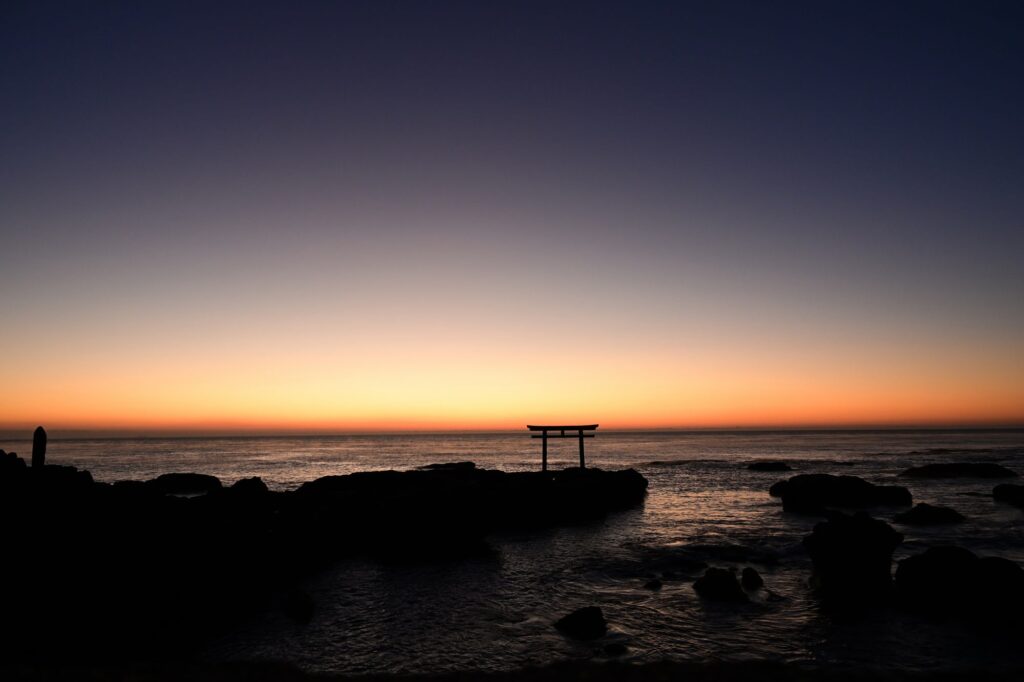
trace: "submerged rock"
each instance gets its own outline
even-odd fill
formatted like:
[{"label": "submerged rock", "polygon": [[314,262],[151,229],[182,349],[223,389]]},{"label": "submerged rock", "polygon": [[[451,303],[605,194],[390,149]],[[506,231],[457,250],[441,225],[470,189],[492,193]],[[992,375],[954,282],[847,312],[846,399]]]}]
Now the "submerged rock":
[{"label": "submerged rock", "polygon": [[712,567],[708,569],[703,576],[695,581],[693,588],[701,598],[713,601],[740,602],[746,602],[750,600],[743,591],[734,573],[726,569]]},{"label": "submerged rock", "polygon": [[585,640],[596,639],[606,634],[607,630],[607,623],[599,606],[589,606],[577,610],[556,621],[554,625],[558,630],[571,637]]},{"label": "submerged rock", "polygon": [[992,494],[996,501],[1004,502],[1019,507],[1024,507],[1024,485],[1010,484],[1001,484],[994,487]]},{"label": "submerged rock", "polygon": [[752,567],[745,567],[741,574],[741,583],[744,590],[749,591],[757,590],[764,585],[764,581],[760,574]]},{"label": "submerged rock", "polygon": [[950,463],[935,463],[909,468],[899,474],[901,477],[918,478],[952,478],[956,477],[975,478],[1005,478],[1018,477],[1017,473],[1001,465],[989,462],[954,462]]},{"label": "submerged rock", "polygon": [[897,515],[892,519],[896,523],[911,525],[937,525],[963,522],[966,518],[954,509],[947,507],[930,505],[926,503],[919,503],[910,510]]},{"label": "submerged rock", "polygon": [[792,467],[787,463],[783,461],[756,461],[748,464],[746,469],[753,471],[772,472],[791,471]]},{"label": "submerged rock", "polygon": [[459,462],[436,463],[425,465],[419,468],[422,470],[463,471],[475,470],[476,464],[471,461],[463,461]]},{"label": "submerged rock", "polygon": [[769,491],[770,495],[782,498],[784,511],[812,514],[820,514],[831,508],[858,508],[883,505],[902,506],[912,504],[912,498],[908,489],[901,486],[886,486],[876,485],[856,476],[823,474],[802,474],[772,485]]},{"label": "submerged rock", "polygon": [[655,578],[646,582],[643,587],[646,589],[654,591],[662,589],[663,584],[660,579]]},{"label": "submerged rock", "polygon": [[903,536],[883,521],[874,519],[862,511],[852,515],[833,512],[827,521],[816,524],[811,535],[804,538],[803,543],[813,562],[812,584],[826,597],[838,602],[852,603],[862,600],[878,600],[888,595],[891,588],[891,567],[893,550],[903,541]]},{"label": "submerged rock", "polygon": [[979,557],[969,550],[954,546],[938,546],[901,561],[895,575],[896,592],[902,604],[910,608],[937,616],[967,617],[1000,620],[1019,617],[1020,610],[1024,607],[1024,570],[1016,563],[1000,557]]}]

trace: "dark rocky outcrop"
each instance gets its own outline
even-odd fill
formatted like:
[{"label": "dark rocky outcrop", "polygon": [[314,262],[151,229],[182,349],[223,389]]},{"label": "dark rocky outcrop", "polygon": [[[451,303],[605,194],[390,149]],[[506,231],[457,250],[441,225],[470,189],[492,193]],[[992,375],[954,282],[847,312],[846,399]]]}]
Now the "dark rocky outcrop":
[{"label": "dark rocky outcrop", "polygon": [[756,461],[748,464],[747,469],[752,471],[771,472],[782,472],[791,471],[792,467],[787,463],[783,461]]},{"label": "dark rocky outcrop", "polygon": [[741,574],[741,584],[744,590],[751,591],[759,589],[764,586],[764,581],[760,574],[752,567],[745,567]]},{"label": "dark rocky outcrop", "polygon": [[216,477],[190,474],[169,474],[150,481],[94,482],[89,472],[63,466],[26,467],[20,457],[0,455],[0,516],[19,520],[4,527],[0,584],[19,587],[5,592],[0,618],[0,638],[7,650],[26,660],[96,660],[188,651],[250,613],[278,606],[299,622],[312,615],[306,600],[292,591],[300,578],[338,559],[359,554],[404,561],[447,559],[487,549],[483,536],[498,531],[541,528],[599,520],[612,511],[641,504],[648,484],[635,470],[607,471],[597,469],[512,473],[461,466],[402,472],[373,472],[321,478],[290,492],[271,492],[259,478],[244,479],[225,489]]},{"label": "dark rocky outcrop", "polygon": [[589,606],[577,610],[563,617],[554,623],[554,627],[566,635],[577,639],[588,640],[596,639],[603,636],[607,633],[607,623],[599,606]]},{"label": "dark rocky outcrop", "polygon": [[1001,484],[994,487],[992,494],[995,500],[1024,508],[1024,485],[1010,484]]},{"label": "dark rocky outcrop", "polygon": [[910,510],[896,515],[893,519],[894,522],[909,525],[937,525],[963,522],[966,518],[954,509],[947,507],[930,505],[926,503],[919,503]]},{"label": "dark rocky outcrop", "polygon": [[770,495],[782,498],[784,511],[811,514],[822,514],[826,509],[843,508],[860,508],[876,506],[909,506],[912,502],[911,494],[907,488],[900,486],[886,486],[876,485],[858,477],[845,475],[841,476],[826,474],[802,474],[772,485],[769,491]]},{"label": "dark rocky outcrop", "polygon": [[832,511],[827,521],[816,524],[811,535],[804,538],[803,543],[813,562],[812,584],[830,601],[847,604],[884,599],[891,590],[891,567],[893,550],[903,541],[903,536],[883,521],[874,519],[863,512],[850,515]]},{"label": "dark rocky outcrop", "polygon": [[643,587],[646,589],[654,591],[662,589],[663,583],[661,579],[654,578],[645,583]]},{"label": "dark rocky outcrop", "polygon": [[901,561],[895,575],[896,593],[901,603],[910,608],[939,617],[969,618],[1000,622],[1018,618],[1024,605],[1024,569],[1014,562],[998,557],[979,557],[969,550],[954,546],[938,546]]},{"label": "dark rocky outcrop", "polygon": [[693,588],[701,598],[712,601],[737,602],[746,602],[750,600],[741,588],[734,572],[726,569],[713,567],[706,570],[705,575],[695,581]]},{"label": "dark rocky outcrop", "polygon": [[917,478],[1007,478],[1018,477],[1017,473],[999,464],[988,462],[951,462],[949,463],[935,463],[909,468],[900,473],[900,477]]}]

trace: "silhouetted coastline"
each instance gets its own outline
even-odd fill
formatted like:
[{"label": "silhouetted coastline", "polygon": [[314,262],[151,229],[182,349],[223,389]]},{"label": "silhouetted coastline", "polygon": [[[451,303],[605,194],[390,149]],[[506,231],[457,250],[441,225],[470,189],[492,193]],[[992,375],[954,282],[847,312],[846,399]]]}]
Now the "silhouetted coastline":
[{"label": "silhouetted coastline", "polygon": [[634,470],[568,469],[560,471],[511,473],[480,469],[470,462],[438,465],[419,470],[368,472],[319,478],[288,492],[269,491],[260,479],[243,479],[226,488],[215,476],[187,473],[163,475],[148,481],[95,482],[88,471],[56,465],[29,466],[18,456],[0,452],[0,511],[8,520],[4,542],[9,560],[3,563],[1,583],[10,587],[2,616],[7,655],[27,660],[137,658],[181,653],[250,612],[275,605],[297,620],[308,619],[313,605],[293,587],[298,578],[341,558],[363,554],[387,561],[414,561],[487,553],[486,534],[592,521],[643,502],[648,481]]},{"label": "silhouetted coastline", "polygon": [[[548,474],[481,469],[469,461],[422,465],[410,471],[379,471],[320,477],[289,491],[271,491],[258,476],[241,478],[229,486],[211,474],[176,472],[145,480],[97,483],[86,470],[48,464],[30,468],[20,457],[0,455],[0,489],[4,513],[16,520],[6,538],[16,557],[2,568],[12,609],[4,613],[4,662],[25,664],[6,677],[44,675],[51,679],[70,669],[103,675],[175,679],[149,667],[153,661],[183,660],[182,678],[197,679],[246,674],[252,679],[307,679],[292,663],[218,665],[219,656],[192,658],[206,638],[230,631],[254,613],[282,613],[301,637],[313,637],[330,602],[307,587],[307,577],[344,559],[372,562],[390,582],[381,583],[382,598],[399,604],[399,618],[423,619],[423,612],[404,608],[405,581],[433,589],[431,574],[438,566],[455,577],[469,564],[490,577],[522,568],[502,534],[560,545],[607,534],[617,524],[628,539],[641,537],[644,514],[631,513],[594,525],[610,512],[637,506],[646,499],[647,480],[640,472],[569,469]],[[1015,638],[1024,606],[1024,573],[1016,563],[987,552],[926,542],[913,525],[942,525],[950,509],[921,503],[907,516],[923,485],[887,486],[903,468],[891,467],[889,477],[834,476],[818,472],[830,463],[800,462],[800,474],[788,477],[723,461],[720,470],[748,482],[771,513],[804,534],[799,553],[789,556],[757,551],[757,546],[686,542],[624,569],[635,591],[661,598],[687,591],[710,621],[741,618],[771,626],[794,608],[780,593],[781,564],[791,573],[802,571],[802,583],[820,616],[957,626]],[[665,679],[659,675],[705,675],[704,669],[779,679],[865,679],[866,671],[816,670],[821,666],[762,664],[741,669],[712,663],[644,665],[622,609],[635,598],[602,603],[597,590],[578,590],[576,604],[537,614],[547,628],[602,665],[629,662],[629,680]],[[603,679],[609,669],[576,661],[497,675],[482,646],[480,660],[465,659],[446,673],[413,665],[402,669],[425,679],[477,678],[484,669],[495,679],[542,679],[558,670],[563,679]],[[490,595],[484,585],[460,584],[461,596]],[[444,608],[450,592],[427,600],[426,608]],[[578,611],[587,618],[566,628],[563,618]],[[1000,494],[987,493],[987,505],[998,508]],[[966,485],[993,487],[983,475]],[[724,512],[730,498],[718,498],[713,507]],[[952,494],[966,484],[956,479],[947,484]],[[903,525],[910,542],[884,519]],[[536,663],[565,660],[558,656],[538,656]],[[688,660],[692,653],[682,649],[668,655]],[[946,666],[942,675],[954,680],[957,668]],[[564,534],[566,526],[577,526],[582,535]],[[651,467],[671,474],[681,467]],[[1020,512],[1003,504],[1010,519]],[[611,557],[596,570],[615,566]],[[971,506],[967,522],[980,512]]]}]

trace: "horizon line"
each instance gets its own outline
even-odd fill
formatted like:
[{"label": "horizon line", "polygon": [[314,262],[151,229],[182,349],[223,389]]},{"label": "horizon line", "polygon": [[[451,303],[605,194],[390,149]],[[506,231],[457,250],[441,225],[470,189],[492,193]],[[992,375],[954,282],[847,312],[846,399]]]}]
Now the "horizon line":
[{"label": "horizon line", "polygon": [[[265,429],[223,428],[97,428],[55,427],[47,430],[52,440],[96,439],[169,438],[323,438],[353,436],[472,434],[510,434],[527,431],[525,423],[522,428],[409,428],[345,429],[333,430],[270,428]],[[928,422],[899,424],[824,424],[705,426],[662,426],[614,427],[599,429],[597,433],[751,433],[888,431],[893,432],[934,431],[1024,431],[1024,423],[950,423],[940,424]],[[0,438],[7,440],[28,441],[32,439],[33,428],[0,428]]]}]

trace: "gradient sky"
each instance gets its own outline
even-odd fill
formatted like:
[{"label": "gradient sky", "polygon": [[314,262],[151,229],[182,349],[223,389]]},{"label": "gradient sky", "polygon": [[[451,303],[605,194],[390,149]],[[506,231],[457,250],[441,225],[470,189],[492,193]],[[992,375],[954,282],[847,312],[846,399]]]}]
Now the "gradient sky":
[{"label": "gradient sky", "polygon": [[1016,2],[569,3],[391,2],[171,3],[5,2],[0,16],[0,428],[331,431],[408,428],[519,428],[527,422],[596,421],[603,427],[920,424],[1024,424],[1024,6]]}]

